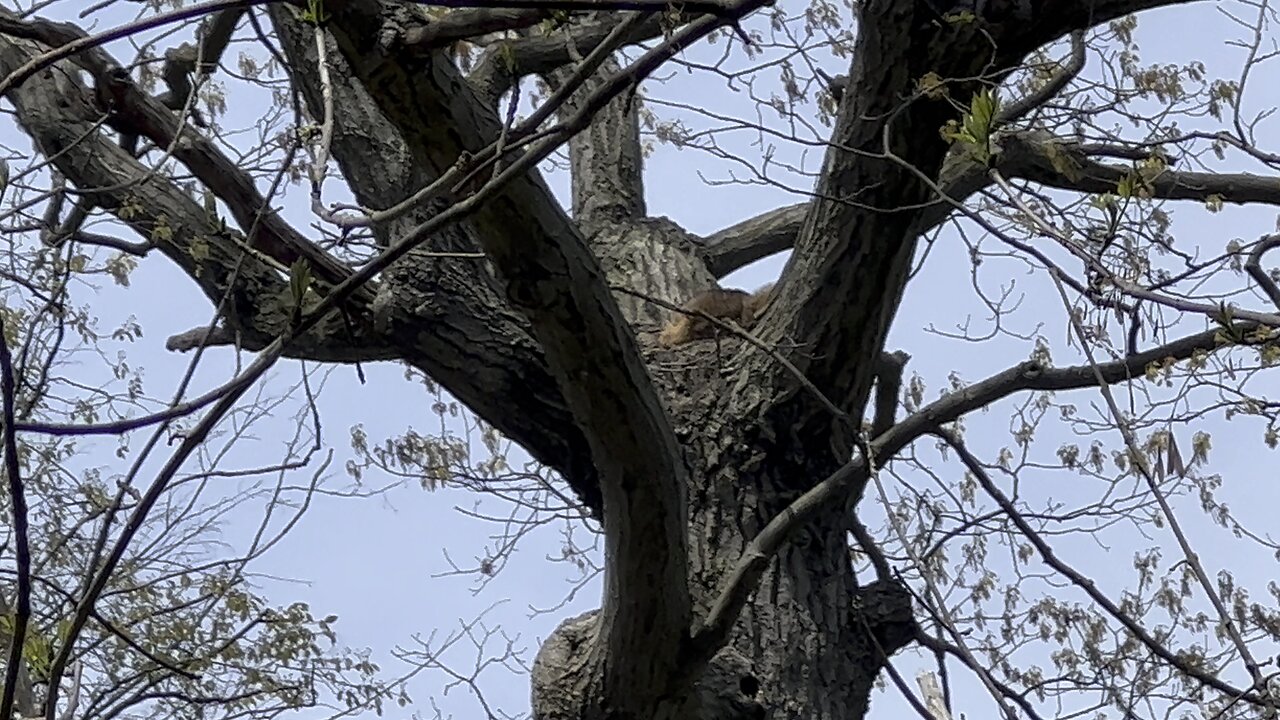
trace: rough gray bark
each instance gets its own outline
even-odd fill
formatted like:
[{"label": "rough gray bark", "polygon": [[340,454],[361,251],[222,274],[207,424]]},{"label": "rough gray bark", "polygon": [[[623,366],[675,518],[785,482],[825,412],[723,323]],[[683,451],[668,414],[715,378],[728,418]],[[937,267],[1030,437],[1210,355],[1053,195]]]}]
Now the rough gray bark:
[{"label": "rough gray bark", "polygon": [[[468,223],[448,227],[384,274],[372,309],[376,326],[401,349],[401,358],[434,378],[469,407],[490,420],[505,435],[518,441],[540,462],[559,470],[593,514],[599,515],[601,499],[586,443],[567,409],[526,318],[510,307],[486,265],[477,260],[434,257],[431,252],[478,252],[480,248]],[[335,43],[329,42],[335,103],[344,110],[336,115],[333,155],[360,205],[381,210],[395,206],[440,177],[425,165],[415,164],[399,131],[380,113],[366,91],[356,82]],[[323,115],[314,38],[285,5],[273,5],[268,10],[289,61],[290,72],[315,118]],[[387,247],[448,204],[437,199],[372,228],[379,243]]]},{"label": "rough gray bark", "polygon": [[[948,103],[912,95],[922,75],[999,77],[1038,46],[1079,28],[1168,1],[988,2],[981,26],[946,27],[923,0],[871,0],[861,4],[859,37],[833,138],[827,159],[814,203],[771,212],[700,241],[669,220],[646,217],[631,82],[665,58],[652,54],[626,69],[609,62],[578,90],[560,115],[564,124],[597,120],[569,142],[574,176],[573,218],[559,208],[534,169],[516,174],[469,217],[424,239],[347,307],[347,323],[334,318],[290,349],[297,356],[336,362],[397,358],[423,370],[488,421],[565,477],[605,526],[607,573],[602,609],[566,621],[540,651],[533,676],[534,710],[540,720],[626,718],[856,718],[865,715],[873,683],[889,657],[917,636],[909,594],[891,577],[860,584],[849,563],[849,536],[868,467],[854,449],[870,450],[877,464],[936,425],[1020,389],[1090,385],[1093,372],[1023,364],[924,409],[888,430],[879,423],[870,449],[855,441],[918,236],[946,218],[953,206],[935,197],[932,182],[959,201],[986,185],[987,172],[949,154],[937,131],[977,86],[955,83]],[[521,37],[487,56],[468,79],[439,48],[464,35],[458,18],[434,25],[410,5],[360,0],[327,0],[337,122],[332,154],[362,206],[387,209],[480,155],[502,135],[497,101],[527,74],[549,74],[558,83],[618,25],[605,12],[569,32],[576,50],[559,35]],[[63,173],[99,206],[123,219],[193,277],[224,318],[250,348],[266,345],[283,323],[281,260],[292,248],[324,270],[330,262],[293,229],[273,218],[266,250],[246,237],[263,203],[206,145],[175,156],[234,209],[243,233],[227,230],[163,175],[129,186],[146,169],[91,125],[103,114],[64,63],[33,74],[8,92],[23,127]],[[730,336],[661,351],[647,337],[669,314],[643,296],[674,304],[752,259],[790,247],[796,250],[757,334],[774,352]],[[1083,148],[1066,145],[1080,176],[1049,160],[1048,139],[1011,136],[997,162],[1003,173],[1061,187],[1103,187],[1116,176]],[[312,115],[323,112],[311,30],[283,3],[267,10]],[[429,218],[484,185],[484,176],[372,229],[382,247],[396,247]],[[1275,195],[1268,183],[1186,175],[1155,189],[1170,196],[1222,187],[1228,201]],[[0,39],[0,72],[13,73],[39,51],[26,37],[50,41],[48,32],[8,17]],[[692,42],[766,4],[757,0],[725,0],[714,15],[687,17],[673,39]],[[172,120],[127,88],[120,95],[153,143],[173,144]],[[815,491],[768,557],[750,556],[763,532]],[[475,32],[531,26],[536,12],[476,13]],[[1152,357],[1183,356],[1214,346],[1211,333],[1152,350]],[[662,26],[652,15],[626,27],[625,42],[657,37]],[[1129,377],[1147,360],[1139,356],[1104,368],[1113,381]],[[433,256],[434,251],[479,251],[492,262]],[[140,213],[122,211],[140,191],[146,195]],[[334,284],[350,271],[340,265],[321,277]],[[496,155],[509,166],[519,155],[503,147]]]},{"label": "rough gray bark", "polygon": [[[669,313],[643,296],[675,300],[686,298],[715,284],[715,279],[695,254],[698,239],[666,218],[647,218],[645,209],[639,119],[640,98],[628,91],[604,105],[594,115],[590,127],[569,140],[572,205],[574,221],[588,240],[612,287],[626,288],[634,293],[614,292],[614,298],[627,321],[638,329],[657,329]],[[559,115],[566,119],[581,111],[588,96],[622,68],[611,58],[566,101]],[[548,84],[561,89],[571,74],[567,68],[547,74]],[[566,46],[578,41],[566,39]]]}]

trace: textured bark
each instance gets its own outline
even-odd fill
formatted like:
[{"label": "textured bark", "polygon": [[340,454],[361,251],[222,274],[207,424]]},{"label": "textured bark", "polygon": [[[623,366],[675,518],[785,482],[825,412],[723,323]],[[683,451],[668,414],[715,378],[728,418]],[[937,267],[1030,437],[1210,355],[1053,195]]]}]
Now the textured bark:
[{"label": "textured bark", "polygon": [[[991,46],[974,25],[940,26],[926,4],[884,1],[862,4],[858,40],[833,137],[815,193],[821,200],[810,205],[792,256],[777,291],[778,299],[765,314],[760,333],[769,342],[792,341],[789,359],[832,402],[847,413],[858,414],[867,402],[879,354],[903,292],[918,239],[914,234],[918,212],[904,211],[935,199],[927,180],[937,180],[949,149],[937,130],[955,115],[953,102],[964,107],[978,86],[971,82],[949,83],[947,98],[916,94],[916,81],[932,72],[942,77],[991,77],[1012,66],[1019,58],[992,57]],[[788,443],[812,453],[827,454],[844,451],[854,446],[854,428],[835,423],[829,410],[798,383],[792,373],[766,357],[754,356],[752,371],[782,400],[767,409],[768,425],[786,429]],[[736,416],[752,410],[746,407],[732,410]]]},{"label": "textured bark", "polygon": [[[612,561],[606,566],[598,648],[607,661],[598,664],[603,691],[600,706],[621,717],[668,717],[683,704],[672,684],[679,682],[684,638],[692,621],[686,584],[685,475],[673,433],[638,352],[635,337],[613,299],[599,262],[584,238],[554,200],[535,169],[503,171],[508,180],[469,219],[485,252],[497,268],[508,298],[529,318],[569,409],[586,433],[602,496],[605,553]],[[326,3],[333,16],[332,29],[346,60],[380,109],[402,134],[414,162],[443,175],[462,157],[478,157],[499,141],[502,126],[492,109],[472,92],[451,61],[440,52],[418,52],[400,45],[398,38],[415,19],[410,13],[388,17],[377,2],[346,0]]]},{"label": "textured bark", "polygon": [[[487,52],[468,79],[478,97],[491,106],[522,77],[549,73],[574,60],[583,48],[594,47],[606,37],[618,20],[600,12],[598,21],[586,23],[572,34],[572,50],[568,36],[558,34],[522,38]],[[626,39],[630,44],[655,37],[661,33],[663,24],[655,13],[633,28]]]},{"label": "textured bark", "polygon": [[[639,131],[638,107],[641,99],[633,93],[625,93],[608,103],[594,115],[590,127],[570,139],[572,213],[575,220],[584,232],[590,233],[596,224],[606,221],[625,221],[645,216],[644,186],[642,174],[643,164]],[[622,69],[615,60],[609,59],[602,66],[599,73],[586,81],[580,90],[563,105],[562,115],[580,112],[586,95],[600,86],[604,78]],[[561,70],[545,76],[552,87],[562,88],[567,79],[569,70]]]},{"label": "textured bark", "polygon": [[[716,284],[705,265],[696,257],[697,239],[666,218],[646,218],[639,123],[640,96],[625,92],[595,113],[591,126],[569,140],[573,218],[588,240],[612,287],[622,287],[637,293],[615,292],[613,296],[627,321],[639,329],[655,330],[670,313],[641,295],[677,302]],[[621,69],[612,58],[566,102],[560,114],[564,119],[580,111],[587,95],[601,86],[604,80]],[[567,69],[548,74],[548,82],[554,87],[561,87],[570,73]]]},{"label": "textured bark", "polygon": [[[509,306],[486,263],[477,260],[433,257],[430,252],[479,252],[472,225],[463,222],[445,229],[386,272],[375,302],[375,323],[399,346],[403,360],[427,373],[504,434],[524,446],[537,461],[558,470],[594,515],[600,516],[601,499],[589,450],[548,368],[526,318]],[[330,42],[332,88],[337,108],[332,154],[361,206],[380,210],[394,206],[440,177],[431,167],[414,163],[405,141],[357,81],[334,43]],[[274,27],[281,38],[293,78],[315,118],[323,115],[314,37],[289,8],[275,4],[269,8]],[[393,220],[373,226],[378,243],[388,247],[414,227],[440,211],[445,201],[437,200],[412,209]]]}]

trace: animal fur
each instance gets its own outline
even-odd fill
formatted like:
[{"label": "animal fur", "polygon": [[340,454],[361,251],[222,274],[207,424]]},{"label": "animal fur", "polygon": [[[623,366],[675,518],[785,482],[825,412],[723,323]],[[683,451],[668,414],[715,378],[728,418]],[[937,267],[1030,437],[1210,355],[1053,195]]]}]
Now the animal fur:
[{"label": "animal fur", "polygon": [[681,312],[676,314],[663,328],[658,339],[660,345],[669,348],[695,340],[714,336],[717,328],[716,324],[707,319],[704,315],[724,321],[733,321],[745,328],[751,327],[763,311],[771,296],[773,285],[769,284],[752,293],[737,289],[726,289],[714,288],[699,293],[684,303]]}]

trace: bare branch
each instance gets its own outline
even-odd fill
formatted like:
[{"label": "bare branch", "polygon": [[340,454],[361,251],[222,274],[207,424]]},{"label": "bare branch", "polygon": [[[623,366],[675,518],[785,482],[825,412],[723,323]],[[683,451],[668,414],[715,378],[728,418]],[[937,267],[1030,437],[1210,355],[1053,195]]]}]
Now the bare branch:
[{"label": "bare branch", "polygon": [[[9,93],[20,125],[51,158],[55,168],[82,189],[84,201],[111,212],[190,275],[215,305],[228,299],[226,321],[240,333],[247,347],[264,347],[288,319],[276,298],[281,297],[284,277],[280,267],[269,264],[249,249],[244,237],[226,227],[167,180],[153,174],[99,131],[99,114],[91,105],[84,88],[76,82],[74,72],[45,72]],[[385,343],[359,325],[351,328],[332,320],[319,332],[304,337],[288,348],[291,355],[316,353],[316,357],[384,356]],[[27,62],[34,54],[32,43],[0,35],[0,72]],[[120,210],[136,203],[135,196],[148,199],[135,213]]]},{"label": "bare branch", "polygon": [[[1188,358],[1198,352],[1211,352],[1222,347],[1217,329],[1190,336],[1114,362],[1050,369],[1030,360],[952,393],[915,412],[870,443],[871,467],[862,453],[819,482],[775,516],[749,544],[724,582],[710,613],[693,634],[692,644],[697,653],[712,653],[727,640],[737,617],[774,557],[791,534],[831,506],[859,500],[870,474],[909,444],[972,411],[986,407],[1017,392],[1029,390],[1065,390],[1095,387],[1100,380],[1114,384],[1142,377],[1148,364]],[[1236,336],[1241,336],[1258,327],[1252,323],[1235,324]]]},{"label": "bare branch", "polygon": [[1055,96],[1073,80],[1083,70],[1086,60],[1085,34],[1083,30],[1076,30],[1071,33],[1071,55],[1067,65],[1062,68],[1048,81],[1034,92],[1006,106],[997,117],[997,122],[1002,125],[1010,124],[1018,121]]},{"label": "bare branch", "polygon": [[27,626],[31,616],[31,560],[28,510],[17,442],[16,393],[15,370],[8,344],[4,318],[0,316],[0,422],[0,444],[2,448],[12,516],[12,529],[17,580],[17,595],[13,618],[9,634],[9,652],[5,664],[4,682],[0,690],[0,717],[11,718],[19,688],[20,674],[26,666],[24,659]]},{"label": "bare branch", "polygon": [[711,273],[719,278],[764,257],[789,249],[793,246],[809,204],[801,203],[769,211],[724,229],[704,239],[700,252]]},{"label": "bare branch", "polygon": [[1248,273],[1263,289],[1276,307],[1280,311],[1280,288],[1272,277],[1261,267],[1261,260],[1263,255],[1280,245],[1280,234],[1272,234],[1259,240],[1249,254],[1245,266]]},{"label": "bare branch", "polygon": [[457,10],[433,19],[430,23],[412,28],[404,35],[406,45],[428,49],[446,46],[454,42],[498,31],[522,29],[536,24],[548,17],[549,11],[537,8],[496,8],[480,6]]},{"label": "bare branch", "polygon": [[[993,158],[994,168],[1006,177],[1026,180],[1059,189],[1090,193],[1114,192],[1117,183],[1133,171],[1130,167],[1099,162],[1090,155],[1118,156],[1127,149],[1111,146],[1079,144],[1038,131],[1010,133],[999,138],[1000,152]],[[706,237],[699,252],[718,278],[758,259],[792,248],[811,203],[803,203],[772,210]],[[1214,194],[1230,204],[1262,203],[1280,206],[1280,186],[1273,177],[1241,173],[1206,173],[1167,169],[1149,182],[1151,195],[1160,199],[1202,201]],[[986,172],[963,154],[952,154],[940,174],[940,184],[948,198],[960,203],[993,183]],[[954,212],[954,204],[937,200],[921,207],[911,233],[919,236],[935,228]],[[1130,150],[1124,156],[1146,157],[1150,153]]]},{"label": "bare branch", "polygon": [[1044,563],[1069,580],[1088,595],[1090,599],[1118,621],[1153,654],[1187,676],[1232,698],[1239,698],[1258,705],[1266,705],[1268,700],[1252,690],[1234,687],[1213,674],[1204,672],[1187,662],[1152,635],[1127,613],[1100,591],[1095,582],[1059,558],[1053,550],[1035,530],[992,480],[982,465],[955,433],[938,428],[935,432],[955,450],[966,467],[986,492],[998,505],[1037,551]]},{"label": "bare branch", "polygon": [[209,435],[240,398],[281,356],[294,332],[288,330],[262,352],[248,368],[228,386],[224,395],[185,435],[181,443],[158,473],[139,501],[108,555],[103,560],[76,606],[65,633],[59,635],[63,643],[49,665],[44,720],[58,720],[57,699],[62,678],[84,625],[93,613],[94,607],[143,522],[170,485],[191,454],[201,447]]},{"label": "bare branch", "polygon": [[[174,11],[159,13],[140,21],[122,25],[107,31],[90,36],[69,23],[48,23],[57,26],[65,25],[77,32],[77,37],[72,41],[54,48],[9,71],[0,83],[0,96],[4,96],[36,74],[62,60],[74,57],[80,53],[144,31],[234,8],[245,8],[269,3],[274,0],[208,0]],[[5,9],[0,15],[4,20],[0,27],[0,31],[29,39],[39,39],[26,35],[22,25],[14,25],[10,21],[18,16]]]},{"label": "bare branch", "polygon": [[1089,364],[1093,368],[1099,390],[1116,426],[1119,430],[1136,466],[1137,471],[1144,479],[1183,554],[1184,561],[1188,564],[1215,611],[1225,633],[1240,654],[1253,682],[1253,688],[1265,688],[1265,680],[1258,664],[1217,590],[1212,583],[1161,489],[1157,485],[1135,437],[1110,388],[1110,384],[1101,376],[1095,356],[1079,318],[1074,314],[1063,285],[1055,270],[1052,275],[1074,331]]},{"label": "bare branch", "polygon": [[[514,86],[515,80],[528,75],[545,75],[575,60],[569,47],[582,48],[596,47],[605,40],[620,22],[617,17],[574,25],[554,35],[533,35],[496,43],[488,48],[468,78],[482,102],[495,107],[500,97]],[[623,43],[636,43],[656,37],[661,33],[662,26],[657,15],[651,15],[630,29],[623,39]]]},{"label": "bare branch", "polygon": [[[1039,133],[1013,135],[1000,139],[1001,151],[997,156],[995,168],[1003,175],[1036,182],[1050,187],[1087,193],[1114,192],[1119,182],[1133,172],[1130,167],[1102,163],[1089,156],[1121,149],[1098,145],[1084,146]],[[1153,196],[1161,199],[1202,201],[1212,195],[1219,195],[1225,203],[1260,203],[1280,205],[1280,185],[1275,178],[1244,173],[1213,173],[1182,171],[1168,169],[1147,181]]]},{"label": "bare branch", "polygon": [[[506,282],[509,299],[528,316],[578,424],[586,433],[603,488],[605,533],[609,556],[600,640],[608,661],[604,664],[603,692],[610,709],[631,708],[643,715],[675,680],[682,641],[692,615],[687,580],[685,469],[671,428],[635,346],[635,338],[623,320],[590,247],[555,204],[544,184],[532,169],[515,177],[513,164],[508,185],[472,220],[484,248]],[[494,143],[502,131],[492,109],[470,93],[450,62],[421,56],[378,40],[386,30],[376,3],[349,0],[325,4],[334,17],[332,28],[348,61],[381,109],[405,136],[411,155],[436,168],[449,167],[465,154],[469,158]],[[706,17],[687,26],[598,88],[564,129],[569,136],[585,127],[600,108],[648,75],[678,51],[732,20]],[[739,17],[758,8],[762,0],[734,3]],[[538,144],[538,149],[561,140],[554,134]],[[637,686],[651,689],[637,694]]]},{"label": "bare branch", "polygon": [[[446,256],[479,252],[472,227],[464,222],[437,230],[425,251],[416,251],[384,272],[374,305],[375,321],[411,365],[420,369],[507,436],[521,444],[539,462],[558,471],[598,519],[601,512],[600,489],[585,437],[576,425],[526,318],[513,310],[486,263]],[[343,112],[336,115],[332,151],[352,192],[363,208],[397,208],[441,178],[433,167],[414,162],[400,133],[378,109],[335,46],[327,56],[333,65],[331,93]],[[293,82],[317,117],[324,103],[310,27],[294,22],[288,9],[277,4],[269,9]],[[412,233],[417,226],[448,208],[444,198],[415,204],[390,215],[371,227],[380,246],[389,247]]]},{"label": "bare branch", "polygon": [[[314,275],[330,284],[337,284],[350,275],[350,269],[307,240],[271,209],[254,184],[253,179],[202,135],[184,126],[162,101],[139,90],[122,67],[101,48],[90,47],[75,56],[77,62],[95,77],[97,102],[102,110],[109,112],[108,121],[126,132],[137,132],[153,141],[157,146],[168,149],[227,205],[255,248],[263,251],[286,267],[304,257],[310,264]],[[76,47],[90,38],[76,25],[41,20],[23,21],[7,11],[0,10],[0,32],[35,39],[58,48]],[[361,293],[365,302],[372,300],[372,290]]]}]

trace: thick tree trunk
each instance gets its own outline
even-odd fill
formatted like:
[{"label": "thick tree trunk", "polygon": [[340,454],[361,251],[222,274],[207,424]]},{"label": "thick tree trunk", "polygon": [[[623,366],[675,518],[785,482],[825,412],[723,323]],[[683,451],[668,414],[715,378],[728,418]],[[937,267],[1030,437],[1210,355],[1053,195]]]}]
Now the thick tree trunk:
[{"label": "thick tree trunk", "polygon": [[[873,684],[885,660],[914,636],[910,597],[900,588],[876,581],[860,588],[852,570],[848,537],[854,517],[847,507],[832,507],[785,544],[744,611],[727,648],[716,655],[694,694],[698,718],[857,718],[865,714]],[[838,468],[830,453],[808,454],[801,447],[778,443],[751,414],[765,409],[769,399],[735,359],[747,345],[738,338],[723,337],[668,351],[646,344],[643,350],[654,381],[665,401],[690,471],[687,497],[690,586],[696,615],[704,618],[718,598],[726,578],[751,540],[800,493]],[[590,238],[612,284],[667,297],[690,283],[686,267],[700,264],[685,232],[667,221],[642,221],[629,225],[603,223]],[[595,704],[600,697],[590,652],[597,612],[567,620],[544,646],[534,670],[534,706],[538,720],[561,720],[611,717]]]},{"label": "thick tree trunk", "polygon": [[[881,651],[875,647],[862,614],[855,608],[869,588],[859,588],[851,567],[848,540],[853,515],[843,507],[827,508],[816,522],[809,523],[784,544],[742,614],[730,644],[748,658],[771,717],[828,719],[860,717],[865,713],[873,683],[886,658],[911,636],[911,609],[908,597],[896,597],[893,616],[902,624],[895,632],[876,621],[883,638],[892,638]],[[691,417],[680,425],[690,428],[686,443],[701,465],[694,478],[690,516],[691,575],[698,609],[705,614],[716,599],[727,574],[749,542],[798,494],[797,478],[823,478],[836,469],[823,463],[807,463],[779,448],[740,443],[749,429],[716,423],[715,417]]]},{"label": "thick tree trunk", "polygon": [[[796,437],[796,418],[814,410],[778,412],[776,369],[762,351],[728,337],[663,352],[644,333],[666,316],[636,295],[677,303],[712,280],[693,239],[672,223],[644,219],[632,98],[616,97],[598,106],[590,128],[570,142],[576,216],[571,226],[546,207],[536,172],[518,180],[470,223],[498,269],[499,282],[530,318],[569,405],[590,439],[603,491],[608,571],[603,610],[565,623],[539,656],[534,679],[534,711],[542,719],[758,718],[766,706],[771,717],[846,718],[864,715],[874,680],[888,655],[914,636],[907,594],[881,584],[859,589],[851,568],[848,540],[854,517],[848,504],[828,506],[787,539],[747,603],[725,645],[705,665],[687,639],[718,602],[749,541],[801,494],[845,463],[857,429],[852,426]],[[350,0],[332,5],[339,48],[374,100],[401,133],[416,165],[442,174],[461,153],[477,154],[498,137],[497,108],[485,107],[431,48],[403,48],[377,41],[384,19],[371,4]],[[884,126],[859,109],[884,113],[910,93],[915,73],[943,55],[924,38],[916,50],[886,47],[923,29],[919,17],[879,17],[854,70],[863,99],[848,108],[850,146],[872,145]],[[857,346],[852,365],[825,378],[843,386],[832,393],[848,416],[860,417],[881,340],[901,289],[898,272],[881,272],[871,284],[899,287],[872,297],[862,288],[838,325],[841,348]],[[810,253],[835,242],[870,260],[862,271],[903,266],[911,256],[908,213],[885,222],[866,213],[851,219],[867,232],[851,238],[851,227],[826,228],[845,217],[838,208],[806,228]],[[934,174],[946,150],[935,130],[950,114],[935,102],[894,128],[892,148]],[[578,280],[598,273],[611,289],[622,318],[640,332],[639,357],[631,360],[626,342],[611,351],[613,319]],[[837,152],[831,158],[832,198],[851,193],[850,177],[889,170],[896,181],[905,172],[882,161],[877,171],[849,170],[857,160]],[[878,81],[864,63],[902,54],[913,61]],[[823,301],[817,295],[796,293],[773,309],[780,316]],[[588,82],[563,114],[578,115],[605,82]],[[566,354],[570,328],[578,348],[617,365],[583,367],[583,356]],[[642,358],[653,388],[615,372]],[[531,282],[559,285],[559,298],[524,299]],[[634,409],[612,419],[628,427],[604,427],[600,410],[614,403]],[[651,390],[666,404],[664,418],[646,417]],[[913,145],[904,138],[930,124],[931,139]],[[839,310],[828,304],[808,319],[831,319]],[[646,429],[649,422],[671,423],[663,433]],[[674,450],[681,458],[673,468],[662,456]],[[884,196],[883,209],[895,209],[895,198]],[[886,229],[873,243],[866,233]],[[912,197],[925,194],[910,180]],[[831,269],[816,265],[811,278]]]}]

